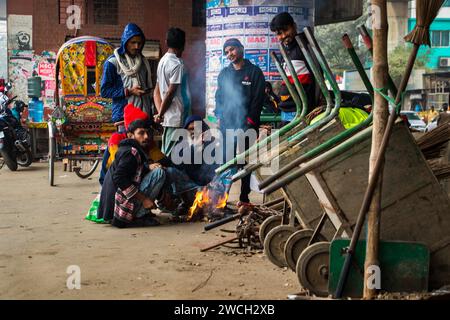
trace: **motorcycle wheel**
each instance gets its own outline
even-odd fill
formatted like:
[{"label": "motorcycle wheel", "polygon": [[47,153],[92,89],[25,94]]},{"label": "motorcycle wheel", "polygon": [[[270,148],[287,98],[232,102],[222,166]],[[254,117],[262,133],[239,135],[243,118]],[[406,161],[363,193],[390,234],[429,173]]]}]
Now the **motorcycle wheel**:
[{"label": "motorcycle wheel", "polygon": [[17,157],[17,164],[23,167],[29,167],[32,163],[33,159],[31,151],[28,148],[25,152],[21,152]]},{"label": "motorcycle wheel", "polygon": [[11,152],[10,152],[7,150],[1,150],[0,152],[2,156],[4,161],[8,168],[12,171],[17,171],[18,165],[17,161],[11,156]]}]

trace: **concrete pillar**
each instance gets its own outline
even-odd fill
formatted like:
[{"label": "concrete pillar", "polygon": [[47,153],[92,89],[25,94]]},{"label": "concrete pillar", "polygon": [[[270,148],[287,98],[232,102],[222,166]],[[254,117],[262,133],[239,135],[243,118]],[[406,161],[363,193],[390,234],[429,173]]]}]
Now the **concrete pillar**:
[{"label": "concrete pillar", "polygon": [[389,29],[388,38],[388,52],[389,52],[396,48],[396,47],[405,43],[404,38],[408,31],[408,14],[409,16],[408,7],[408,0],[393,0],[387,2],[387,9]]}]

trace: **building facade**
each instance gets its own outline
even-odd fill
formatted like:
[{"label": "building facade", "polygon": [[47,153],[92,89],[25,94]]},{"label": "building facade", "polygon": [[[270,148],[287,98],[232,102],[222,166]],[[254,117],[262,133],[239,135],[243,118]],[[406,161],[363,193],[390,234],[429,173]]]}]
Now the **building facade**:
[{"label": "building facade", "polygon": [[[89,35],[104,38],[115,44],[119,42],[125,25],[130,22],[138,24],[143,30],[148,40],[146,56],[156,60],[166,51],[165,38],[167,29],[172,26],[181,28],[186,32],[187,40],[184,58],[193,86],[192,90],[193,108],[199,110],[203,110],[205,86],[205,33],[204,22],[201,21],[204,16],[203,1],[189,0],[154,0],[150,1],[138,0],[0,0],[0,12],[4,5],[5,17],[0,16],[0,41],[2,41],[3,21],[8,35],[8,58],[0,53],[0,72],[7,67],[11,76],[10,56],[25,52],[32,51],[34,55],[40,55],[44,52],[55,53],[67,39],[77,36]],[[78,30],[76,26],[77,7],[80,9],[80,24]]]}]

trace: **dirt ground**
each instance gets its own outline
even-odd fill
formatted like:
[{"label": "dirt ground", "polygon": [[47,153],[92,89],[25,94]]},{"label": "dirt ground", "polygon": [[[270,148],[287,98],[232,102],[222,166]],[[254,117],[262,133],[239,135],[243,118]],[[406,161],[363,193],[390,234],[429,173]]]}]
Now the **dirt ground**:
[{"label": "dirt ground", "polygon": [[[250,255],[239,251],[223,248],[201,253],[200,248],[222,239],[222,233],[218,231],[203,232],[203,223],[168,225],[146,228],[120,230],[107,225],[98,225],[84,219],[91,202],[99,190],[97,181],[98,173],[89,180],[81,180],[73,173],[64,172],[58,162],[55,177],[56,187],[48,187],[47,163],[33,163],[32,167],[14,172],[5,167],[0,172],[0,299],[206,299],[286,299],[287,295],[300,291],[294,272],[277,268],[266,259],[262,252]],[[81,268],[81,290],[69,290],[65,284],[69,275],[65,272],[71,264]],[[236,199],[238,186],[233,186],[231,201]],[[262,201],[258,194],[253,200]],[[225,228],[231,229],[235,226],[231,224]]]}]

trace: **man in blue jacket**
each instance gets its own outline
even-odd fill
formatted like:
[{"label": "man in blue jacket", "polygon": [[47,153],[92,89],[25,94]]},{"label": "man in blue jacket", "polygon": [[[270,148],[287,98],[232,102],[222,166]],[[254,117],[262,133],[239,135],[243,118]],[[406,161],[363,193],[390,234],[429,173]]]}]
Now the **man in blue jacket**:
[{"label": "man in blue jacket", "polygon": [[113,100],[112,113],[112,122],[118,122],[123,120],[123,110],[126,104],[130,103],[146,112],[151,116],[152,105],[151,90],[152,88],[151,71],[149,63],[142,53],[145,42],[145,37],[143,32],[136,24],[130,23],[125,28],[121,40],[121,46],[114,51],[114,55],[108,58],[104,65],[103,75],[101,83],[101,95],[105,98],[110,98]]}]

